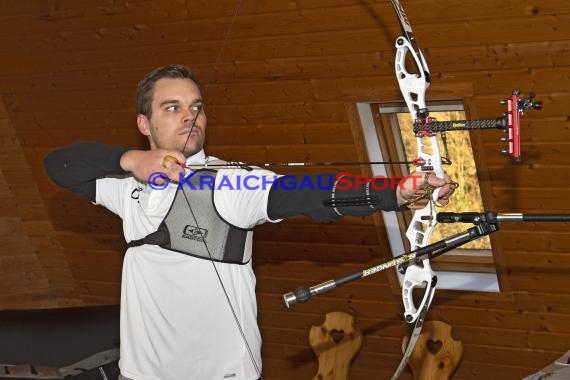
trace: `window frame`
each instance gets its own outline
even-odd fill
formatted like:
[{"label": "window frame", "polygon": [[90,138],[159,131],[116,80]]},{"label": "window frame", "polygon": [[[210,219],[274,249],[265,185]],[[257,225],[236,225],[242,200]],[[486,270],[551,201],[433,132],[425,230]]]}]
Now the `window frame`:
[{"label": "window frame", "polygon": [[[467,291],[500,292],[498,273],[495,265],[495,273],[460,270],[449,271],[445,270],[434,270],[438,276],[438,288],[445,289]],[[384,109],[393,109],[398,110],[402,109],[398,102],[387,103],[383,102],[357,102],[356,107],[369,161],[385,162],[385,156],[380,138],[377,132],[373,106],[378,106]],[[402,216],[395,212],[382,212],[382,215],[392,254],[395,258],[406,251],[405,232],[400,229],[401,222],[399,220]],[[430,110],[436,111],[447,110],[452,110],[451,107],[459,107],[464,110],[463,105],[455,100],[440,104],[430,105]],[[386,165],[375,164],[370,167],[373,176],[379,175],[388,177],[389,175]],[[404,275],[396,271],[400,286],[402,285]]]}]

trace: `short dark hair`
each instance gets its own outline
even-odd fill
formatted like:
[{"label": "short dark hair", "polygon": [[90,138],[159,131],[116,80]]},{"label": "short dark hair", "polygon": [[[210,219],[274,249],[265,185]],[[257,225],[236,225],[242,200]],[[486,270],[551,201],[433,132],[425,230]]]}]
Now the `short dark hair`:
[{"label": "short dark hair", "polygon": [[179,79],[190,79],[198,86],[201,92],[202,88],[201,83],[196,78],[192,71],[188,67],[181,65],[168,65],[166,66],[158,67],[146,75],[139,83],[136,90],[136,108],[137,114],[141,114],[149,118],[152,116],[152,104],[154,87],[157,81],[164,78]]}]

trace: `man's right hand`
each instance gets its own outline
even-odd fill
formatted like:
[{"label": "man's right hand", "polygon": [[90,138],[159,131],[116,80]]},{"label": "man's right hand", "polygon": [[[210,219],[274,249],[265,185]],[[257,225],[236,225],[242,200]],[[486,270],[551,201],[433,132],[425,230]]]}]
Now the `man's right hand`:
[{"label": "man's right hand", "polygon": [[[175,150],[155,149],[150,150],[129,150],[121,156],[120,164],[123,170],[130,172],[140,181],[146,182],[153,173],[161,172],[166,174],[172,181],[179,181],[179,173],[184,173],[184,169],[182,168],[181,164],[185,163],[185,156],[180,152]],[[165,159],[168,155],[172,157],[177,161]]]}]

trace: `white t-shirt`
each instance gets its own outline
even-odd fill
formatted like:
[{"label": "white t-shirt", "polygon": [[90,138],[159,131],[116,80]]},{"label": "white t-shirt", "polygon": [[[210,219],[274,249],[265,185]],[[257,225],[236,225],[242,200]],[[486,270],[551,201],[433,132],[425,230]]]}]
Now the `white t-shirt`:
[{"label": "white t-shirt", "polygon": [[[122,375],[135,380],[253,380],[259,377],[244,342],[215,270],[223,283],[259,370],[261,370],[261,340],[257,322],[257,312],[255,292],[255,277],[250,262],[244,265],[217,263],[202,259],[163,249],[151,244],[127,249],[123,263],[121,297],[121,330],[120,366]],[[106,178],[97,180],[96,203],[102,205],[122,218],[126,242],[142,238],[157,230],[171,204],[178,185],[170,184],[165,190],[153,190],[148,184],[139,182],[132,177],[120,178]],[[247,229],[270,220],[266,213],[270,186],[250,186],[236,190],[227,186],[213,192],[215,205],[221,217],[238,227]],[[218,171],[216,182],[223,177],[230,181],[240,175],[267,176],[269,182],[276,177],[274,173],[259,169],[248,172],[243,170],[223,169]],[[188,159],[186,163],[203,164],[207,159],[202,151]],[[245,257],[251,256],[252,231],[246,238]]]}]

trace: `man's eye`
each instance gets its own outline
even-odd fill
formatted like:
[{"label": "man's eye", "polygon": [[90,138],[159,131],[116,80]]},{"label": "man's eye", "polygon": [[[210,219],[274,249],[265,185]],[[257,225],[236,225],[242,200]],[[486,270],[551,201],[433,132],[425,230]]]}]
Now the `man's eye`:
[{"label": "man's eye", "polygon": [[200,111],[202,109],[203,105],[202,103],[196,103],[191,106],[191,111],[195,113]]},{"label": "man's eye", "polygon": [[169,112],[175,112],[177,110],[177,106],[173,105],[171,106],[169,106],[165,109]]}]

